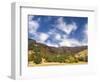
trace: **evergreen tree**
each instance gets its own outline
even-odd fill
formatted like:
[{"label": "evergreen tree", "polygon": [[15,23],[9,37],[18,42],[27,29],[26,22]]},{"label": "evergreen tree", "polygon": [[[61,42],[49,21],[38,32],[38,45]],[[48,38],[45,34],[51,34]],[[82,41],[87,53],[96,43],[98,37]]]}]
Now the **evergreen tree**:
[{"label": "evergreen tree", "polygon": [[36,64],[40,64],[42,61],[42,59],[39,46],[35,44],[33,47],[33,50],[35,54],[34,53],[34,57],[33,62]]}]

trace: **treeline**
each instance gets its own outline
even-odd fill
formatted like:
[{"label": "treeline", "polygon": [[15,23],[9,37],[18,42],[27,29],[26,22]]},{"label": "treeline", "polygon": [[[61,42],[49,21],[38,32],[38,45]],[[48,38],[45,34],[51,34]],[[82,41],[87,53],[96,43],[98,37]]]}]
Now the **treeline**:
[{"label": "treeline", "polygon": [[44,62],[53,62],[66,63],[74,63],[83,62],[87,62],[88,61],[88,57],[86,52],[82,53],[73,54],[71,53],[60,54],[59,51],[55,54],[48,53],[45,49],[44,47],[43,49],[43,47],[36,44],[32,44],[31,47],[31,52],[32,53],[28,54],[28,61],[33,61],[33,63],[37,64],[41,64],[43,61],[42,60],[44,59]]}]

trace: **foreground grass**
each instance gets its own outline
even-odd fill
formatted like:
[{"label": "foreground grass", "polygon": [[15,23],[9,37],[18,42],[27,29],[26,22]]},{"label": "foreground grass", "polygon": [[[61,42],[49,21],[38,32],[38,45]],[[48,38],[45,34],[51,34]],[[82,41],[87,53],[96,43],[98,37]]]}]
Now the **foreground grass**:
[{"label": "foreground grass", "polygon": [[73,63],[64,63],[54,62],[50,62],[49,64],[49,62],[38,64],[33,63],[33,61],[29,61],[31,62],[28,62],[28,66],[31,67],[44,66],[49,66],[62,65],[76,65],[87,64],[87,62],[83,62]]}]

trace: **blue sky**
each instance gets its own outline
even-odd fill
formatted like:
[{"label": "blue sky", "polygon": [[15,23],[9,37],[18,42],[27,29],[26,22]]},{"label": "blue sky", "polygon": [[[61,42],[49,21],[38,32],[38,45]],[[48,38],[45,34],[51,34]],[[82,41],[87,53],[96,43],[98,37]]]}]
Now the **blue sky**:
[{"label": "blue sky", "polygon": [[35,40],[40,43],[47,44],[45,45],[56,47],[69,46],[67,47],[82,46],[87,45],[88,40],[88,36],[87,32],[88,26],[87,28],[88,24],[88,18],[86,17],[77,17],[61,16],[49,16],[33,15],[29,15],[28,18],[28,38]]}]

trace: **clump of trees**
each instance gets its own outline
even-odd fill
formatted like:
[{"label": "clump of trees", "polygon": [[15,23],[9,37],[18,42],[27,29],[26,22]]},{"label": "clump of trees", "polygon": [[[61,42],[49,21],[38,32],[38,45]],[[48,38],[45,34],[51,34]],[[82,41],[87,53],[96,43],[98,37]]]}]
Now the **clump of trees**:
[{"label": "clump of trees", "polygon": [[79,60],[77,61],[80,61],[83,62],[81,61],[88,62],[88,56],[87,55],[83,56],[80,55],[77,59]]},{"label": "clump of trees", "polygon": [[42,57],[40,51],[40,47],[39,49],[38,45],[34,45],[33,47],[34,55],[33,62],[36,64],[40,64],[42,61]]},{"label": "clump of trees", "polygon": [[77,63],[78,61],[79,60],[72,55],[68,56],[66,59],[66,63]]},{"label": "clump of trees", "polygon": [[57,62],[64,63],[66,58],[65,55],[46,55],[45,59],[46,59],[47,62]]},{"label": "clump of trees", "polygon": [[88,60],[86,59],[88,59],[86,55],[85,57],[83,56],[78,57],[78,58],[71,54],[69,55],[64,55],[66,54],[60,55],[62,54],[57,55],[51,54],[53,55],[48,54],[50,55],[47,55],[44,57],[47,63],[48,62],[53,62],[66,63],[74,63],[83,62],[87,62]]},{"label": "clump of trees", "polygon": [[65,53],[60,54],[62,53],[52,54],[48,52],[46,52],[45,48],[42,47],[42,49],[39,45],[35,44],[33,46],[32,44],[31,50],[32,48],[32,53],[28,55],[28,61],[33,61],[33,63],[37,64],[41,64],[42,63],[42,59],[44,59],[46,63],[47,62],[53,62],[66,63],[74,63],[83,62],[87,62],[88,61],[88,57],[84,52],[82,56],[82,53],[78,54],[77,53],[77,57],[72,53],[67,53],[63,54]]},{"label": "clump of trees", "polygon": [[[32,53],[28,53],[28,61],[33,61],[34,57],[34,54]],[[32,51],[31,50],[31,52],[32,52]]]},{"label": "clump of trees", "polygon": [[61,55],[60,54],[58,55],[47,55],[45,58],[47,62],[53,62],[66,63],[75,63],[79,61],[73,56],[71,55],[63,55],[65,54]]}]

